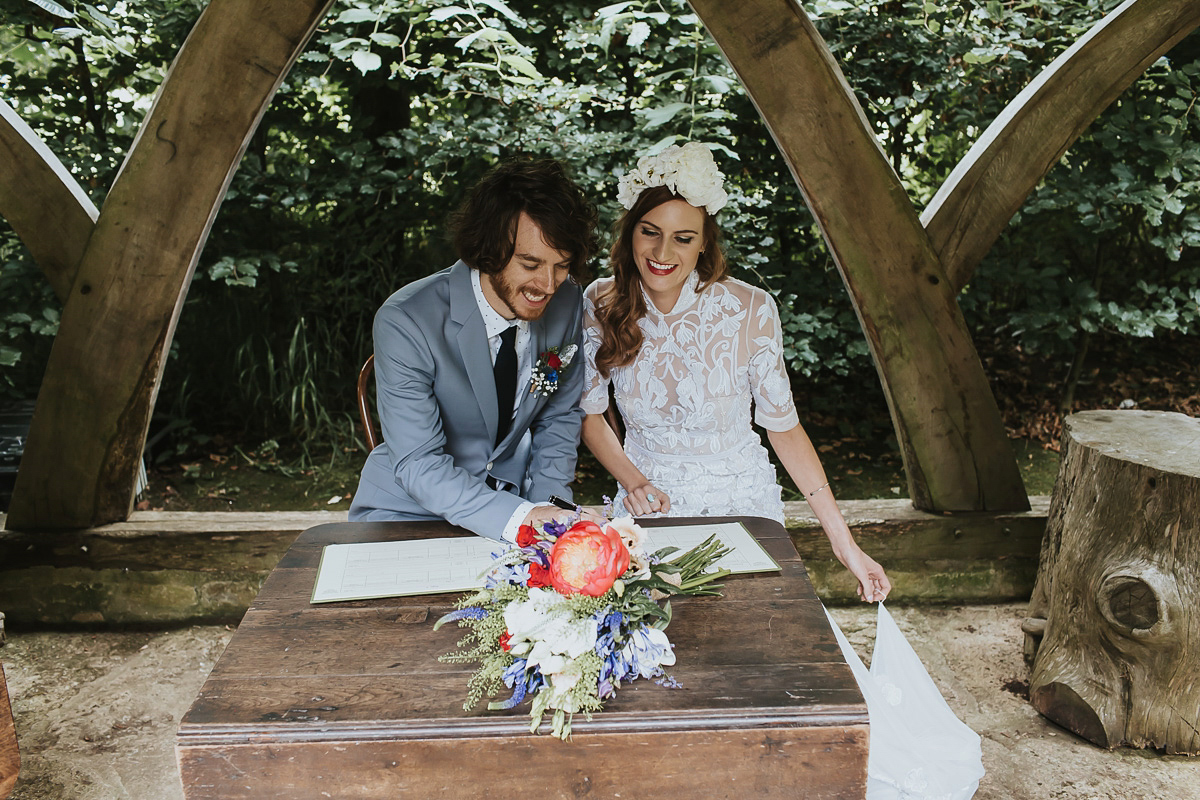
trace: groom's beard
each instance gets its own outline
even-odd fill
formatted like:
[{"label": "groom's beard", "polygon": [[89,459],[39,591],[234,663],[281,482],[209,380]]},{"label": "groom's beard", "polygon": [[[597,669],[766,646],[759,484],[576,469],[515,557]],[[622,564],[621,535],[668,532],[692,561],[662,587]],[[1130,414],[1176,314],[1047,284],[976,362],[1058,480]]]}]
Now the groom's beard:
[{"label": "groom's beard", "polygon": [[541,317],[547,307],[553,292],[547,295],[545,300],[539,307],[532,307],[522,295],[522,290],[506,279],[503,273],[498,273],[481,276],[490,282],[492,288],[500,300],[516,319],[527,321],[532,321]]}]

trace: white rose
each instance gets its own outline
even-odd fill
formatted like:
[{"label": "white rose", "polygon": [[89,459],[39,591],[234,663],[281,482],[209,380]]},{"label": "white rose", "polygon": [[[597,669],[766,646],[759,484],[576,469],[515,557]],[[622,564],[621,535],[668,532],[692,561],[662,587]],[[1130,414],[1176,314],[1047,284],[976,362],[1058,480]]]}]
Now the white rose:
[{"label": "white rose", "polygon": [[545,674],[561,671],[567,663],[594,648],[597,637],[597,623],[593,618],[574,619],[564,597],[556,592],[535,588],[530,590],[528,600],[510,603],[504,612],[505,623],[510,635],[510,647],[524,651],[528,645],[528,666],[539,666]]},{"label": "white rose", "polygon": [[564,665],[563,669],[550,674],[543,672],[549,680],[549,686],[545,689],[549,694],[548,706],[576,714],[580,709],[578,701],[571,696],[571,691],[578,683],[582,677],[582,670],[577,662],[572,661]]},{"label": "white rose", "polygon": [[679,145],[670,145],[658,154],[644,156],[639,159],[637,168],[631,172],[637,174],[645,187],[662,185],[674,191],[675,153],[680,150]]},{"label": "white rose", "polygon": [[618,200],[625,209],[631,209],[638,197],[647,186],[647,182],[639,170],[635,168],[620,178],[618,185]]},{"label": "white rose", "polygon": [[658,154],[640,158],[636,168],[623,175],[618,184],[618,199],[625,209],[631,208],[643,190],[652,186],[665,186],[694,206],[706,208],[709,214],[714,214],[726,204],[728,196],[723,187],[724,177],[717,167],[711,152],[706,146],[696,142],[690,142],[682,146],[670,145]]},{"label": "white rose", "polygon": [[620,517],[608,523],[607,527],[617,532],[630,553],[632,558],[636,558],[644,554],[646,536],[644,530],[634,522],[632,517]]},{"label": "white rose", "polygon": [[705,207],[710,214],[714,214],[727,203],[728,196],[723,187],[723,176],[717,167],[710,150],[703,145],[693,142],[685,145],[675,155],[676,164],[675,191],[682,196],[691,204],[698,207]]},{"label": "white rose", "polygon": [[539,667],[542,674],[548,676],[563,670],[569,661],[564,657],[546,652],[550,649],[550,644],[540,641],[533,649],[528,658],[527,667]]},{"label": "white rose", "polygon": [[556,592],[535,588],[530,590],[526,601],[510,603],[504,610],[505,623],[514,645],[524,641],[535,641],[545,638],[546,631],[557,621],[569,617],[570,613],[564,597]]},{"label": "white rose", "polygon": [[582,677],[582,670],[577,661],[571,661],[558,671],[553,673],[549,676],[554,691],[559,693],[566,694],[576,685]]}]

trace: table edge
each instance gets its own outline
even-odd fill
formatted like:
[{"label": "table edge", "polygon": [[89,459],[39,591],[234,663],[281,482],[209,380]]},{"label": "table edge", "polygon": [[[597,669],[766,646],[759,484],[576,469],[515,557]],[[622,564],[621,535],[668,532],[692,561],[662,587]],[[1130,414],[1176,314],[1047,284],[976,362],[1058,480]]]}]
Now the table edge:
[{"label": "table edge", "polygon": [[[391,722],[371,725],[360,722],[300,723],[251,725],[241,724],[222,725],[209,723],[204,725],[181,725],[176,734],[177,747],[197,747],[261,743],[298,743],[347,741],[391,741],[532,736],[529,716],[477,717],[452,720],[435,719],[407,720],[402,725]],[[582,714],[576,715],[571,727],[576,735],[605,734],[643,734],[701,732],[720,730],[751,730],[769,728],[813,728],[870,725],[865,704],[855,706],[808,706],[803,709],[773,708],[756,709],[750,713],[740,710],[698,715],[693,712],[599,712],[589,720]]]}]

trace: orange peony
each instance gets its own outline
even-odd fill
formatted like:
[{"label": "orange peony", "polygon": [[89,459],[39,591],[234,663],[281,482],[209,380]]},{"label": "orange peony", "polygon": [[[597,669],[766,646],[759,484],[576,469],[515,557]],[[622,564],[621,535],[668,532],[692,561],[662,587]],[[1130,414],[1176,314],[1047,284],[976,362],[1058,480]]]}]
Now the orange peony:
[{"label": "orange peony", "polygon": [[619,533],[611,528],[601,529],[595,522],[580,521],[559,537],[550,552],[550,581],[553,588],[561,594],[579,593],[595,597],[603,595],[630,566],[630,554]]}]

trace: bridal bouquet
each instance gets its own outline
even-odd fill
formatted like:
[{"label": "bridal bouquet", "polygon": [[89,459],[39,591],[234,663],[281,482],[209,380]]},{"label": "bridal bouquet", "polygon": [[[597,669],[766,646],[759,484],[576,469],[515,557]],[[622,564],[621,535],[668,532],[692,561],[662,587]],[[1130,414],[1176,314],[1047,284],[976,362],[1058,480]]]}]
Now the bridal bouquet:
[{"label": "bridal bouquet", "polygon": [[601,525],[583,519],[573,524],[547,523],[542,532],[522,525],[515,548],[499,555],[485,576],[485,588],[458,601],[456,610],[439,619],[434,630],[453,620],[469,630],[456,651],[441,658],[446,662],[480,664],[468,681],[467,710],[508,688],[510,698],[488,703],[489,710],[514,708],[532,696],[531,731],[537,733],[546,713],[552,711],[552,734],[562,739],[569,738],[573,714],[597,712],[623,681],[656,677],[663,685],[678,686],[662,669],[676,660],[665,631],[671,619],[670,596],[720,594],[718,581],[730,571],[709,569],[729,551],[714,538],[670,560],[678,547],[646,553],[645,532],[628,517]]}]

